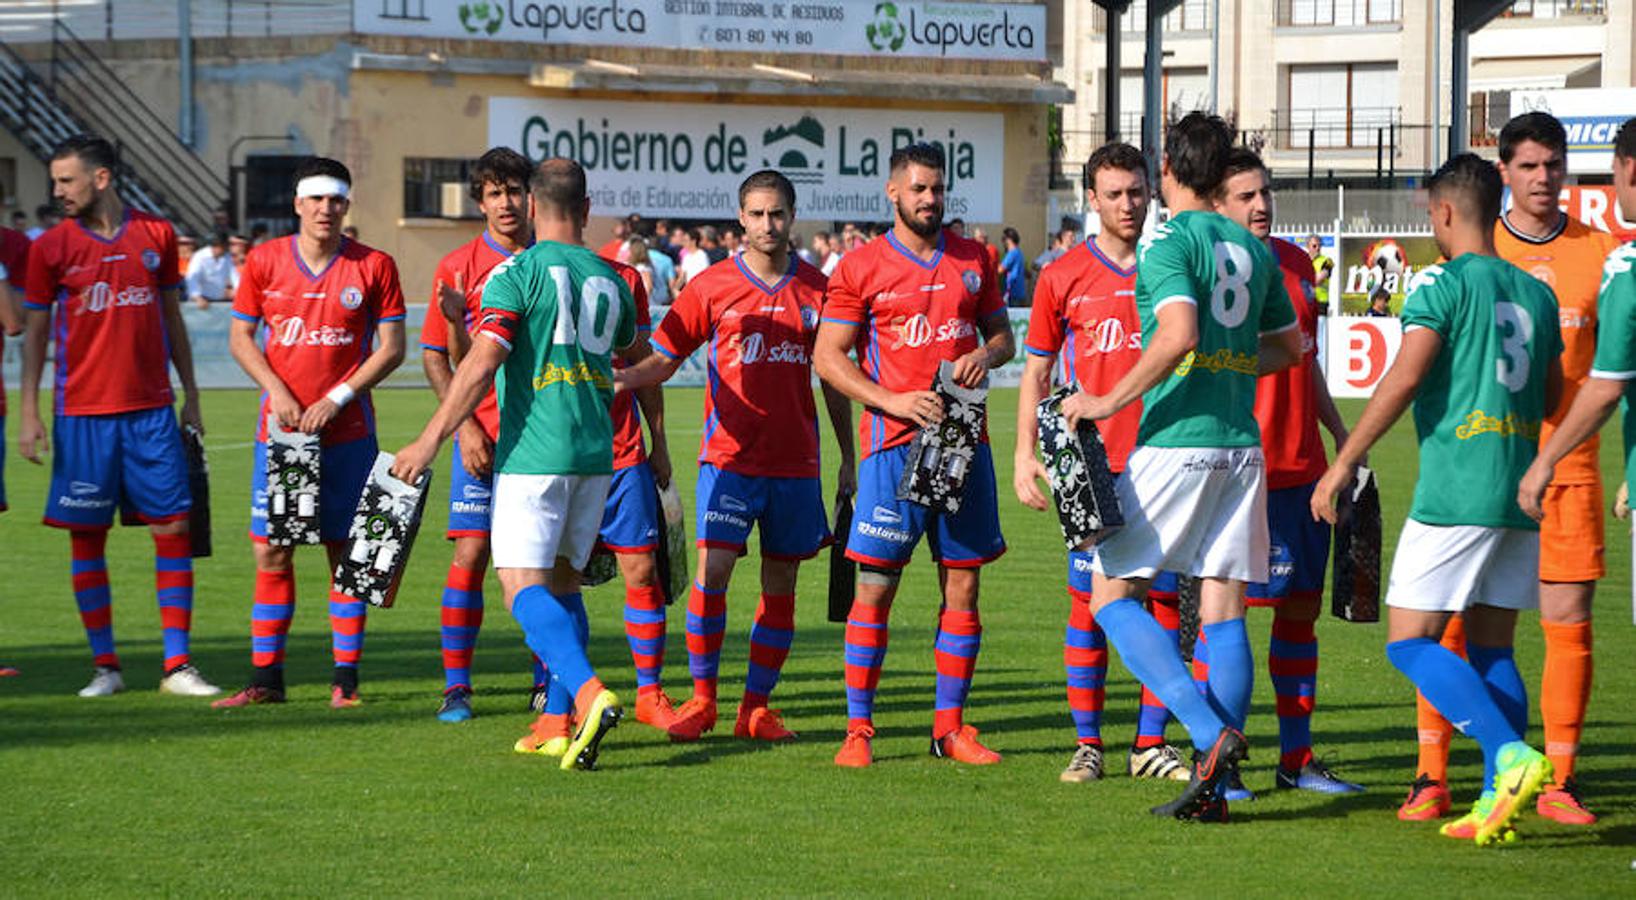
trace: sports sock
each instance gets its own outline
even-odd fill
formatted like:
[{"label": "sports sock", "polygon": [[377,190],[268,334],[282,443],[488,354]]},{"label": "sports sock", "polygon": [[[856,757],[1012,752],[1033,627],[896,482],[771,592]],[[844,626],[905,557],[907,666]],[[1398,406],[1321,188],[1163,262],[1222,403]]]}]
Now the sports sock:
[{"label": "sports sock", "polygon": [[871,724],[874,704],[883,662],[888,648],[890,605],[868,606],[855,603],[849,614],[844,635],[844,655],[849,729]]},{"label": "sports sock", "polygon": [[749,659],[743,704],[746,708],[767,707],[769,696],[778,683],[782,668],[789,654],[794,632],[794,595],[774,595],[762,594],[750,633]]},{"label": "sports sock", "polygon": [[512,615],[522,628],[527,644],[544,662],[549,671],[552,685],[560,685],[571,697],[596,676],[586,655],[578,621],[571,610],[576,606],[583,611],[582,596],[577,593],[560,597],[553,594],[543,585],[530,585],[517,593],[513,600]]},{"label": "sports sock", "polygon": [[[557,597],[573,624],[573,633],[580,647],[587,652],[589,635],[588,617],[581,593]],[[547,703],[545,711],[549,713],[569,713],[573,708],[576,698],[561,682],[549,678],[549,673],[544,671],[545,667],[536,655],[537,673],[544,672],[542,683],[547,684]]]},{"label": "sports sock", "polygon": [[695,582],[690,593],[686,626],[686,642],[689,656],[690,670],[694,683],[694,696],[704,700],[716,700],[721,650],[726,624],[725,590],[711,591]]},{"label": "sports sock", "polygon": [[[1152,691],[1144,685],[1140,687],[1140,698],[1136,737],[1133,746],[1140,750],[1165,743],[1165,730],[1171,718],[1169,711]],[[1168,633],[1174,645],[1179,647],[1180,617],[1175,594],[1150,592],[1151,610],[1156,622]]]},{"label": "sports sock", "polygon": [[636,682],[639,695],[660,689],[666,642],[666,612],[663,590],[658,584],[642,587],[627,585],[625,594],[624,625],[636,675]]},{"label": "sports sock", "polygon": [[194,582],[191,540],[187,533],[177,534],[154,534],[156,595],[160,613],[164,654],[163,669],[168,673],[190,662],[189,644],[194,590]]},{"label": "sports sock", "polygon": [[1485,768],[1491,764],[1503,744],[1521,739],[1491,695],[1487,686],[1474,668],[1451,651],[1429,638],[1413,638],[1388,643],[1387,658],[1415,684],[1438,711],[1479,743],[1484,754]]},{"label": "sports sock", "polygon": [[1064,643],[1064,661],[1067,679],[1067,697],[1079,744],[1102,746],[1100,728],[1105,699],[1105,687],[1107,664],[1106,637],[1090,612],[1090,595],[1069,589],[1070,608]]},{"label": "sports sock", "polygon": [[1545,659],[1541,686],[1540,705],[1544,731],[1545,753],[1553,765],[1557,786],[1573,775],[1593,677],[1592,622],[1565,624],[1549,622],[1541,619],[1545,640]]},{"label": "sports sock", "polygon": [[[1475,644],[1468,644],[1469,663],[1483,680],[1490,696],[1501,711],[1512,729],[1519,735],[1525,734],[1527,729],[1527,698],[1525,685],[1515,663],[1513,647],[1486,647]],[[1493,760],[1485,755],[1484,790],[1489,790],[1493,782]]]},{"label": "sports sock", "polygon": [[1197,690],[1201,696],[1209,697],[1209,650],[1206,631],[1201,624],[1199,632],[1196,636],[1190,668],[1191,677]]},{"label": "sports sock", "polygon": [[540,657],[531,651],[533,686],[536,688],[547,685],[549,681],[549,673]]},{"label": "sports sock", "polygon": [[1188,672],[1168,635],[1136,600],[1127,598],[1111,602],[1102,607],[1096,619],[1130,671],[1156,694],[1187,728],[1197,750],[1206,750],[1217,741],[1225,724],[1192,684]]},{"label": "sports sock", "polygon": [[354,599],[335,591],[332,586],[329,599],[329,608],[332,631],[332,650],[335,667],[356,669],[359,663],[364,642],[367,604],[363,601]]},{"label": "sports sock", "polygon": [[1210,698],[1218,706],[1218,713],[1225,722],[1240,731],[1244,729],[1253,689],[1254,662],[1249,645],[1245,619],[1238,618],[1201,626],[1201,634],[1207,634],[1210,648],[1209,683]]},{"label": "sports sock", "polygon": [[940,738],[959,731],[963,724],[963,710],[969,693],[980,648],[982,631],[979,612],[975,610],[955,610],[943,609],[940,614],[934,654],[936,667],[936,681],[933,738]]},{"label": "sports sock", "polygon": [[1318,661],[1318,646],[1314,622],[1289,619],[1275,611],[1271,629],[1268,660],[1268,671],[1275,692],[1280,744],[1280,768],[1289,772],[1298,771],[1311,760],[1311,716],[1315,706],[1316,676]]},{"label": "sports sock", "polygon": [[75,530],[70,532],[72,584],[75,598],[96,666],[119,668],[120,662],[116,652],[112,628],[111,599],[105,554],[107,530]]},{"label": "sports sock", "polygon": [[252,665],[258,669],[282,669],[284,663],[286,639],[292,620],[295,601],[295,582],[293,570],[271,571],[258,569],[256,573],[251,623],[252,643]]},{"label": "sports sock", "polygon": [[470,668],[475,644],[484,616],[483,570],[474,571],[451,563],[447,575],[441,603],[441,646],[445,678],[445,692],[459,687],[471,690],[472,684]]},{"label": "sports sock", "polygon": [[[1446,785],[1449,753],[1453,730],[1447,719],[1442,716],[1423,693],[1417,692],[1417,733],[1418,747],[1417,774],[1423,774]],[[1462,616],[1456,615],[1450,618],[1440,642],[1443,647],[1463,659],[1466,654],[1465,635]]]}]

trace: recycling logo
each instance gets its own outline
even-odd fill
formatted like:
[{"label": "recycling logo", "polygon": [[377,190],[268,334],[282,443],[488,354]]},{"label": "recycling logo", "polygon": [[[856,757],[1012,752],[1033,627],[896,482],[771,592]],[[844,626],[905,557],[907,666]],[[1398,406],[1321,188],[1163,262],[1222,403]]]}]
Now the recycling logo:
[{"label": "recycling logo", "polygon": [[459,5],[458,13],[462,26],[471,34],[495,34],[504,22],[504,14],[498,2],[472,2]]},{"label": "recycling logo", "polygon": [[866,35],[871,47],[878,51],[896,51],[901,49],[905,42],[908,30],[900,20],[897,6],[890,0],[885,0],[875,5],[874,19],[865,26]]}]

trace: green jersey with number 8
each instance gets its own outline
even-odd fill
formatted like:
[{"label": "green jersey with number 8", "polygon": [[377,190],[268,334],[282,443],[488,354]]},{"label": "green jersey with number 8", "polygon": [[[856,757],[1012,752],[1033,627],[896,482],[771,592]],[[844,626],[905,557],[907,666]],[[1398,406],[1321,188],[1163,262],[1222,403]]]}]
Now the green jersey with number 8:
[{"label": "green jersey with number 8", "polygon": [[1162,381],[1144,394],[1138,446],[1215,448],[1260,446],[1260,433],[1254,414],[1261,336],[1298,327],[1278,264],[1268,248],[1248,230],[1218,213],[1184,210],[1143,238],[1139,245],[1136,297],[1145,347],[1158,328],[1157,310],[1176,301],[1195,306],[1198,319],[1198,344]]},{"label": "green jersey with number 8", "polygon": [[1590,377],[1624,382],[1624,404],[1623,433],[1626,464],[1625,477],[1628,484],[1636,470],[1636,412],[1631,408],[1636,391],[1636,241],[1618,247],[1606,258],[1597,303],[1599,330]]},{"label": "green jersey with number 8", "polygon": [[1432,329],[1444,343],[1414,398],[1413,416],[1420,445],[1419,473],[1409,517],[1427,525],[1468,525],[1534,530],[1539,526],[1516,504],[1517,485],[1536,454],[1541,424],[1546,415],[1547,372],[1562,351],[1558,306],[1550,289],[1522,270],[1499,258],[1467,253],[1449,262],[1424,268],[1415,276],[1404,304],[1402,322],[1406,335],[1418,328]]},{"label": "green jersey with number 8", "polygon": [[498,265],[485,283],[477,331],[508,346],[511,353],[494,378],[501,420],[493,470],[501,474],[595,475],[612,473],[612,426],[609,411],[613,396],[611,353],[634,342],[637,318],[631,288],[610,266],[586,248],[544,240]]}]

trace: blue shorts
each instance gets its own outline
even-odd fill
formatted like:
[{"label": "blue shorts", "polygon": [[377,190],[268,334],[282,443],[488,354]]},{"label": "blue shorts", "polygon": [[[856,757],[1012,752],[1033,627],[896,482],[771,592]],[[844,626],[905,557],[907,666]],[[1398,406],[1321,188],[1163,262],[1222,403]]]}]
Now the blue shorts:
[{"label": "blue shorts", "polygon": [[831,541],[819,478],[749,476],[701,464],[696,497],[696,542],[699,547],[729,549],[743,554],[752,525],[758,523],[762,555],[772,559],[801,560],[810,558]]},{"label": "blue shorts", "polygon": [[[367,482],[377,455],[377,439],[372,435],[349,442],[322,447],[320,457],[320,538],[326,543],[346,540],[364,487]],[[250,532],[253,541],[265,541],[267,513],[267,451],[265,442],[259,441],[254,445],[252,479],[252,502]]]},{"label": "blue shorts", "polygon": [[1275,606],[1284,598],[1312,598],[1322,595],[1332,533],[1329,524],[1312,519],[1310,504],[1316,482],[1268,492],[1267,511],[1270,542],[1269,581],[1262,584],[1250,584],[1247,589],[1248,603],[1255,606]]},{"label": "blue shorts", "polygon": [[656,485],[649,464],[645,460],[636,464],[614,470],[607,497],[599,537],[603,547],[614,553],[636,554],[653,552],[657,548],[659,507]]},{"label": "blue shorts", "polygon": [[491,530],[493,476],[481,477],[471,476],[462,463],[460,443],[458,436],[453,441],[453,455],[448,496],[448,521],[446,537],[451,540],[463,537],[488,537]]},{"label": "blue shorts", "polygon": [[935,513],[923,506],[896,498],[897,487],[910,450],[907,444],[876,452],[860,463],[853,526],[848,542],[847,556],[856,562],[886,568],[900,568],[907,564],[920,537],[925,533],[934,561],[951,568],[975,568],[997,559],[1006,549],[998,518],[996,485],[990,445],[979,444],[959,511],[951,516]]},{"label": "blue shorts", "polygon": [[171,406],[131,412],[92,416],[58,415],[55,420],[51,483],[44,518],[45,524],[70,529],[111,528],[116,507],[131,513],[137,521],[153,524],[185,519],[192,505],[187,466],[180,430]]}]

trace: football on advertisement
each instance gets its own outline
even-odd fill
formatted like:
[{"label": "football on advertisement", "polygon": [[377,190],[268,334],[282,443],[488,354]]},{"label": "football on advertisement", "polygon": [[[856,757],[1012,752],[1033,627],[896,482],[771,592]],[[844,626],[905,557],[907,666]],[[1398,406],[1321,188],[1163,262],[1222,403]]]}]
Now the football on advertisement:
[{"label": "football on advertisement", "polygon": [[1415,273],[1441,260],[1441,254],[1432,236],[1428,234],[1348,234],[1341,237],[1337,246],[1337,262],[1332,289],[1340,291],[1341,313],[1360,316],[1368,307],[1371,295],[1378,289],[1384,289],[1390,296],[1390,309],[1394,316],[1401,312],[1402,303]]}]

